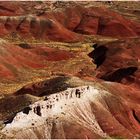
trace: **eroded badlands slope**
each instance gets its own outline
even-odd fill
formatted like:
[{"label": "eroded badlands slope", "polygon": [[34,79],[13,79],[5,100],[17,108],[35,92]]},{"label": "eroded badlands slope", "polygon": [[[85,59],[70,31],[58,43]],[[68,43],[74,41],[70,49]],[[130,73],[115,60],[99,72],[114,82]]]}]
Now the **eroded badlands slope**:
[{"label": "eroded badlands slope", "polygon": [[48,12],[45,12],[40,15],[30,14],[24,15],[2,16],[0,17],[1,25],[1,31],[0,35],[3,36],[7,36],[9,35],[13,37],[19,37],[31,39],[33,38],[37,39],[41,39],[65,42],[75,42],[84,40],[86,38],[80,34],[91,35],[96,35],[96,34],[100,35],[116,37],[132,37],[140,35],[140,26],[137,22],[131,21],[123,17],[119,14],[111,10],[101,7],[100,8],[96,7],[92,7],[84,8],[80,6],[73,6],[75,7],[70,7],[60,10]]},{"label": "eroded badlands slope", "polygon": [[140,32],[139,11],[136,7],[138,7],[139,2],[133,3],[126,2],[127,8],[122,4],[118,2],[27,2],[0,2],[0,93],[0,138],[77,138],[81,139],[94,138],[140,138],[140,46]]},{"label": "eroded badlands slope", "polygon": [[[108,82],[92,82],[82,81],[75,77],[59,77],[59,85],[56,85],[56,90],[58,86],[62,91],[48,96],[49,92],[44,92],[47,96],[31,105],[25,107],[19,113],[15,114],[13,118],[4,121],[5,125],[1,132],[3,137],[10,138],[84,138],[107,138],[111,137],[116,138],[138,138],[140,133],[140,128],[139,124],[140,118],[140,105],[139,107],[140,92],[133,89],[127,86],[124,86],[120,84]],[[66,83],[70,87],[75,86],[79,86],[75,88],[67,88],[65,87]],[[18,100],[20,95],[16,95]],[[64,86],[66,89],[68,90],[64,90]],[[49,86],[51,87],[51,83]],[[133,90],[133,92],[130,91]]]}]

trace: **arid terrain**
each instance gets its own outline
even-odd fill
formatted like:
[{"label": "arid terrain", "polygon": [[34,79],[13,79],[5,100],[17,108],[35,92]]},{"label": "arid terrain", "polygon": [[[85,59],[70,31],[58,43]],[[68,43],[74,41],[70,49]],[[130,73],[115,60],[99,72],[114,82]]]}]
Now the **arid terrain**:
[{"label": "arid terrain", "polygon": [[87,1],[82,2],[66,1],[0,1],[0,138],[27,139],[75,139],[122,138],[129,139],[140,138],[140,1]]}]

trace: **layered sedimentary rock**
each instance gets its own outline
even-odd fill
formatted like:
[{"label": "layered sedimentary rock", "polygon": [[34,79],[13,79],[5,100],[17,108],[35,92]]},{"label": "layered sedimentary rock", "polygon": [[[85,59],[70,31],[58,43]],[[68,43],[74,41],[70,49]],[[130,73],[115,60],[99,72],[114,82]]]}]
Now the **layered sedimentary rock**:
[{"label": "layered sedimentary rock", "polygon": [[140,138],[140,53],[139,43],[140,31],[139,7],[138,2],[126,2],[126,6],[118,2],[47,2],[0,2],[0,94],[0,138],[50,138],[67,138],[77,138],[81,139],[100,138]]},{"label": "layered sedimentary rock", "polygon": [[93,57],[94,63],[98,64],[97,65],[96,76],[107,81],[117,82],[129,85],[130,86],[134,86],[135,88],[139,88],[140,79],[139,74],[140,76],[139,63],[140,58],[139,55],[139,38],[135,39],[128,39],[107,44],[108,45],[103,45],[95,47],[95,51],[94,49],[89,55],[92,59]]},{"label": "layered sedimentary rock", "polygon": [[[134,21],[127,19],[115,12],[111,10],[101,7],[92,7],[86,8],[79,6],[73,6],[75,7],[70,7],[52,12],[48,11],[43,13],[40,15],[32,14],[24,15],[24,12],[20,15],[10,16],[1,16],[0,18],[2,30],[0,35],[20,36],[26,38],[32,38],[49,40],[65,42],[72,42],[81,41],[85,39],[86,38],[80,34],[93,35],[100,35],[116,37],[132,37],[140,35],[140,24]],[[21,4],[21,8],[23,8],[22,6]],[[3,7],[5,6],[0,6]]]},{"label": "layered sedimentary rock", "polygon": [[[6,138],[107,138],[111,137],[118,138],[135,138],[139,137],[140,132],[139,119],[139,109],[139,92],[135,91],[132,93],[127,90],[128,86],[123,86],[120,84],[115,84],[108,82],[103,82],[99,83],[95,82],[85,82],[88,86],[82,86],[74,88],[68,88],[68,89],[58,93],[45,96],[42,100],[38,101],[33,104],[23,108],[21,112],[17,113],[11,121],[5,120],[5,125],[1,132]],[[133,98],[127,96],[133,94]]]}]

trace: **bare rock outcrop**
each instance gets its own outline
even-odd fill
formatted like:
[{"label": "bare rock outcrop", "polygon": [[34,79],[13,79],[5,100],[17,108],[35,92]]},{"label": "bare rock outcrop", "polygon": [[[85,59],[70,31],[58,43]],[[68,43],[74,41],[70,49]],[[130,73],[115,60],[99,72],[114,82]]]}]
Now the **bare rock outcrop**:
[{"label": "bare rock outcrop", "polygon": [[[127,90],[128,86],[123,86],[120,84],[113,84],[108,82],[104,82],[98,83],[89,82],[90,85],[73,88],[69,88],[63,91],[53,94],[45,96],[42,100],[36,102],[24,108],[21,112],[17,113],[11,122],[6,121],[6,125],[1,132],[8,138],[107,138],[111,137],[115,138],[119,137],[124,138],[134,138],[138,137],[140,133],[139,118],[139,107],[138,98],[140,98],[139,92],[134,91],[133,94],[138,97],[133,99],[134,95],[129,94],[129,90],[124,92],[122,90]],[[128,98],[128,94],[130,95]]]}]

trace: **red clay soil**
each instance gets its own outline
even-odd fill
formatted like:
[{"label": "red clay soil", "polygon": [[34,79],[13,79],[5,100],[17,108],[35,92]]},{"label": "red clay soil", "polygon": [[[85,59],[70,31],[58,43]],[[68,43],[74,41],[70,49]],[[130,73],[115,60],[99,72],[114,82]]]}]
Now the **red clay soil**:
[{"label": "red clay soil", "polygon": [[42,61],[43,59],[39,56],[35,55],[37,54],[30,53],[30,52],[19,47],[15,45],[5,44],[3,45],[1,45],[0,49],[1,53],[0,60],[0,66],[2,67],[1,72],[1,77],[5,77],[6,78],[5,76],[7,75],[8,77],[14,75],[14,73],[16,73],[18,69],[23,68],[38,68],[43,67]]},{"label": "red clay soil", "polygon": [[1,54],[0,59],[0,68],[1,66],[0,76],[4,78],[11,78],[15,76],[18,72],[18,70],[26,68],[26,69],[30,69],[32,68],[37,69],[45,67],[47,67],[45,64],[45,62],[50,61],[56,61],[67,60],[75,56],[71,53],[66,51],[53,48],[45,47],[40,47],[42,46],[35,47],[28,49],[23,48],[17,45],[12,45],[7,43],[2,45],[1,44],[0,50]]},{"label": "red clay soil", "polygon": [[[118,82],[139,88],[140,88],[140,76],[139,63],[140,57],[139,53],[140,51],[139,42],[138,38],[137,40],[133,39],[129,39],[129,40],[120,41],[112,43],[103,46],[108,49],[107,50],[104,55],[104,58],[102,64],[100,65],[99,66],[96,71],[96,77],[103,79],[107,81]],[[98,61],[102,60],[101,59],[99,51],[100,51],[97,46],[97,48],[89,55],[92,56],[96,59],[97,63],[99,63]]]},{"label": "red clay soil", "polygon": [[[108,104],[109,108],[110,106],[110,111],[119,122],[126,128],[133,133],[140,133],[140,127],[139,122],[140,118],[139,113],[140,109],[139,105],[140,95],[140,91],[134,88],[129,86],[125,86],[121,84],[113,83],[102,83],[105,87],[106,88],[111,91],[115,96],[122,97],[123,101],[123,106],[121,107],[121,106],[121,104],[115,107],[113,101]],[[120,107],[123,109],[120,109],[123,111],[119,113],[116,113]]]},{"label": "red clay soil", "polygon": [[[29,38],[34,37],[38,39],[44,39],[65,42],[73,42],[80,41],[84,40],[84,38],[81,34],[95,35],[95,34],[114,37],[132,37],[139,36],[140,34],[140,24],[136,22],[126,19],[124,17],[117,13],[108,9],[100,7],[100,8],[95,7],[85,8],[77,6],[75,6],[75,7],[63,9],[64,10],[56,11],[46,12],[40,15],[34,15],[36,14],[22,16],[18,16],[15,18],[12,17],[16,16],[16,12],[14,16],[6,16],[4,19],[2,16],[0,20],[3,28],[2,30],[1,28],[0,36],[16,33],[25,38]],[[22,6],[21,4],[21,8],[22,10]],[[4,5],[7,6],[9,5]]]},{"label": "red clay soil", "polygon": [[[140,65],[140,43],[139,39],[140,33],[140,23],[125,18],[119,14],[109,9],[102,7],[85,7],[77,6],[49,11],[44,11],[38,14],[37,9],[40,9],[36,2],[29,2],[29,4],[18,2],[0,2],[0,38],[11,36],[14,39],[19,36],[25,39],[41,39],[46,41],[73,42],[81,42],[85,40],[85,35],[97,35],[108,36],[118,38],[118,41],[113,42],[102,45],[97,44],[92,52],[87,56],[87,61],[91,63],[87,63],[87,65],[83,65],[81,61],[79,61],[70,66],[77,67],[79,68],[76,72],[77,76],[86,80],[82,82],[78,79],[71,80],[71,84],[69,84],[71,78],[63,77],[55,78],[41,82],[26,85],[14,93],[12,96],[18,99],[21,95],[25,95],[29,94],[40,97],[66,90],[66,89],[87,84],[94,86],[98,86],[100,92],[99,97],[90,103],[92,113],[94,114],[97,121],[102,130],[110,136],[117,138],[119,137],[126,138],[134,138],[140,135],[140,71],[139,67]],[[51,48],[50,46],[23,44],[15,45],[7,43],[5,38],[5,42],[0,40],[0,79],[18,79],[20,72],[26,70],[30,73],[30,70],[44,70],[46,73],[47,64],[49,64],[57,61],[56,66],[56,70],[59,74],[59,71],[63,65],[63,63],[58,63],[58,61],[68,60],[74,58],[82,60],[80,56],[85,55],[80,52],[73,53],[70,51],[63,50],[56,48]],[[67,118],[66,121],[63,125],[65,132],[67,138],[99,138],[101,137],[82,125],[81,126],[77,123],[74,124],[68,123]],[[15,104],[11,101],[10,103],[6,102],[6,107],[12,108],[16,113],[19,103],[19,101]],[[57,134],[54,127],[52,130],[53,138],[60,138]],[[93,59],[93,69],[95,63],[97,66],[96,70],[92,70],[90,71],[92,65],[92,59]],[[106,89],[107,95],[102,93],[102,89]],[[4,104],[2,103],[2,108],[5,112]],[[73,69],[70,74],[74,74]],[[84,74],[89,76],[85,77],[84,78]],[[92,58],[88,60],[88,56]],[[70,69],[69,64],[67,69]],[[54,72],[50,70],[49,73]],[[77,53],[78,57],[75,56]],[[10,104],[14,107],[9,106]]]},{"label": "red clay soil", "polygon": [[30,49],[28,50],[38,55],[43,56],[44,56],[44,58],[48,61],[56,61],[67,60],[74,57],[74,54],[70,52],[63,50],[61,50],[53,48],[48,47],[36,46],[36,48]]},{"label": "red clay soil", "polygon": [[31,9],[33,10],[36,4],[37,4],[39,3],[31,2],[29,1],[27,5],[25,2],[16,1],[18,2],[12,1],[0,1],[0,16],[16,16],[29,14],[29,10],[31,14]]}]

